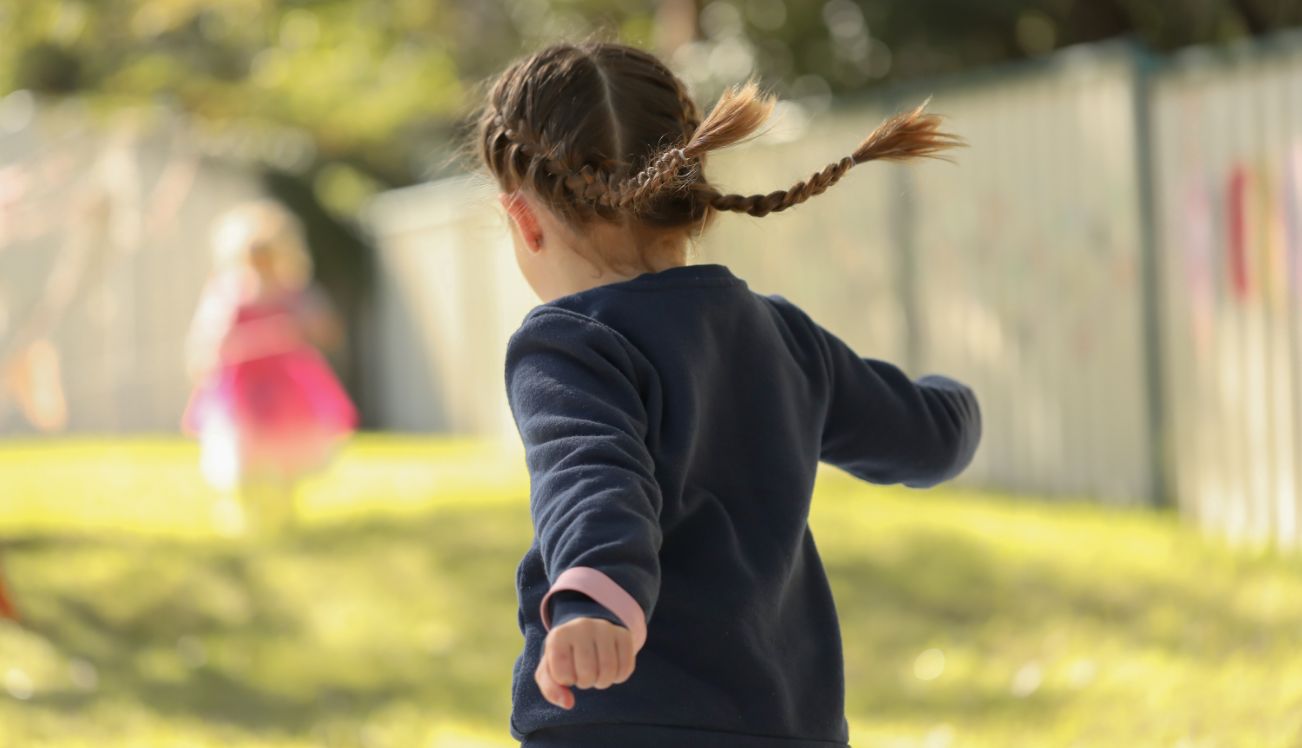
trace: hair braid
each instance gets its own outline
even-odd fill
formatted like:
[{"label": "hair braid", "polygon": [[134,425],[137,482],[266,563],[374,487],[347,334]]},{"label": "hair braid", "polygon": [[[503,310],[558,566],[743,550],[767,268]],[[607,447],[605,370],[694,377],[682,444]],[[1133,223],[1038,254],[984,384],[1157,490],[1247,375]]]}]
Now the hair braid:
[{"label": "hair braid", "polygon": [[752,83],[727,91],[703,117],[682,80],[651,54],[618,44],[593,43],[550,46],[513,65],[495,81],[479,120],[479,151],[504,191],[527,190],[540,197],[547,207],[579,225],[597,219],[659,230],[691,230],[701,227],[715,210],[762,216],[785,210],[827,190],[856,165],[876,160],[901,161],[919,157],[942,158],[944,150],[961,145],[963,141],[940,130],[941,118],[925,113],[925,105],[890,118],[864,139],[854,151],[787,189],[763,194],[724,194],[706,178],[704,163],[708,153],[743,141],[764,125],[774,103]]},{"label": "hair braid", "polygon": [[502,138],[533,163],[523,171],[527,172],[535,171],[539,166],[552,176],[560,176],[568,172],[568,167],[554,155],[556,149],[547,147],[540,138],[532,135],[522,121],[513,125],[508,123],[499,115],[495,115],[494,121]]},{"label": "hair braid", "polygon": [[608,193],[611,206],[619,208],[631,208],[637,210],[669,189],[676,189],[692,179],[691,173],[683,174],[683,168],[690,165],[684,148],[678,147],[665,150],[651,160],[646,168],[617,185],[613,185]]},{"label": "hair braid", "polygon": [[[506,141],[501,164],[511,171],[514,177],[521,183],[538,185],[550,182],[550,195],[554,200],[580,204],[592,208],[614,208],[623,207],[611,197],[610,175],[588,164],[575,170],[556,155],[557,148],[548,146],[542,139],[529,133],[524,123],[509,124],[498,114],[494,114],[490,125],[498,130],[490,139],[500,137]],[[525,165],[521,169],[517,155],[522,156]]]},{"label": "hair braid", "polygon": [[[668,148],[650,159],[645,169],[616,184],[615,174],[586,165],[575,170],[554,156],[554,149],[547,148],[539,138],[529,136],[525,123],[508,124],[500,114],[493,114],[492,123],[506,140],[516,146],[527,158],[538,162],[550,176],[558,178],[551,190],[553,198],[563,199],[566,192],[573,201],[603,212],[613,214],[626,209],[636,210],[668,189],[677,189],[693,178],[692,172],[681,173],[691,159],[683,147]],[[701,124],[699,111],[681,81],[666,68],[657,63],[663,74],[673,85],[673,92],[679,103],[679,119],[682,125],[684,140],[690,140]],[[537,170],[525,169],[532,176]],[[739,94],[735,90],[724,97]]]},{"label": "hair braid", "polygon": [[[723,148],[741,141],[752,134],[768,118],[773,106],[772,98],[760,94],[756,84],[752,82],[726,91],[706,118],[685,134],[686,144],[667,148],[649,160],[647,167],[627,180],[614,190],[618,207],[630,207],[637,211],[668,190],[679,190],[695,181],[699,173],[700,157],[707,151]],[[684,111],[684,125],[695,119],[695,105]],[[676,88],[681,102],[687,95],[680,83]]]},{"label": "hair braid", "polygon": [[566,192],[573,201],[593,207],[615,211],[637,205],[660,193],[673,182],[680,181],[678,173],[689,161],[683,148],[668,149],[654,158],[647,168],[616,185],[612,174],[587,164],[575,170],[553,155],[555,149],[549,149],[539,140],[525,135],[522,126],[512,127],[502,122],[498,116],[500,134],[508,143],[507,155],[503,160],[508,166],[515,163],[514,152],[523,155],[529,164],[516,175],[522,182],[531,183],[535,181],[540,170],[555,179],[551,191],[554,198],[563,199]]},{"label": "hair braid", "polygon": [[723,194],[707,183],[699,186],[698,191],[711,207],[720,211],[741,212],[758,217],[785,210],[823,192],[842,178],[853,166],[875,160],[902,161],[918,158],[946,159],[941,152],[965,144],[960,138],[940,131],[942,120],[939,116],[924,113],[929,101],[911,111],[898,114],[890,118],[870,134],[851,155],[829,165],[819,172],[787,189],[760,195]]}]

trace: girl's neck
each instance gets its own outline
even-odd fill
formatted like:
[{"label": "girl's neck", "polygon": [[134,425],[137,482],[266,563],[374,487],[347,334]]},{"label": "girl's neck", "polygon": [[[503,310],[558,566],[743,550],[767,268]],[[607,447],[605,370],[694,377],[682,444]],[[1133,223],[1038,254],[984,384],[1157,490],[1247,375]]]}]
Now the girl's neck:
[{"label": "girl's neck", "polygon": [[679,255],[659,262],[649,262],[639,265],[632,265],[617,267],[589,264],[587,273],[580,271],[571,275],[573,288],[572,293],[576,293],[597,287],[630,280],[647,273],[653,273],[685,265],[686,261],[684,256]]},{"label": "girl's neck", "polygon": [[557,297],[578,293],[597,287],[630,280],[646,273],[653,273],[686,265],[686,240],[681,238],[669,239],[661,237],[658,241],[647,242],[647,238],[628,231],[608,232],[599,231],[584,238],[582,249],[566,246],[557,265],[556,284]]}]

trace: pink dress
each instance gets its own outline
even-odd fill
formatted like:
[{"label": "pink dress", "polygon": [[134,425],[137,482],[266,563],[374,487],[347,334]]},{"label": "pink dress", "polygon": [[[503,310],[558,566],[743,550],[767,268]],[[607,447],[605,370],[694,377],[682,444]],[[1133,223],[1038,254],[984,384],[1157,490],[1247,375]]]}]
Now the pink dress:
[{"label": "pink dress", "polygon": [[206,291],[198,323],[204,323],[205,305],[210,309],[225,307],[223,332],[212,336],[217,345],[217,364],[192,394],[183,421],[185,431],[201,438],[203,474],[218,487],[234,487],[245,477],[292,479],[325,466],[340,442],[355,429],[357,417],[354,407],[322,355],[304,337],[301,312],[310,299],[305,293],[285,293],[270,299],[240,301],[239,285],[217,282]]}]

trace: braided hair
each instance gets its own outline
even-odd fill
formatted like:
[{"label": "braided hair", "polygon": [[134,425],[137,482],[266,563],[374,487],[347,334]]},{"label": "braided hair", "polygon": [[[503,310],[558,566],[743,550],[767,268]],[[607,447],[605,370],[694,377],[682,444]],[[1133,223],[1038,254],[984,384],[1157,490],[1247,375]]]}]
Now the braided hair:
[{"label": "braided hair", "polygon": [[962,141],[940,130],[941,118],[924,112],[926,104],[886,120],[849,155],[784,190],[752,195],[724,194],[707,181],[703,169],[706,153],[738,143],[755,133],[771,114],[774,102],[752,82],[727,91],[703,119],[681,81],[653,55],[619,44],[554,45],[514,64],[495,81],[479,122],[478,146],[481,158],[506,192],[527,187],[557,213],[577,223],[600,219],[619,223],[629,218],[649,227],[695,229],[715,211],[763,216],[793,207],[826,190],[854,166],[874,160],[902,161],[939,155]]}]

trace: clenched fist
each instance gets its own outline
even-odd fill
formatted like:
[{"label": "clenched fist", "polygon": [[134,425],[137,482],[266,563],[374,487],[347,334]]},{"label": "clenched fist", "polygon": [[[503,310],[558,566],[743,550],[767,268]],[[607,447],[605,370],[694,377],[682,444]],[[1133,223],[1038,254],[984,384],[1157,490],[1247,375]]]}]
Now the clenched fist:
[{"label": "clenched fist", "polygon": [[624,682],[632,675],[635,665],[635,656],[632,635],[627,629],[600,619],[588,618],[577,618],[551,630],[546,639],[543,656],[535,674],[535,679],[543,695],[550,703],[567,710],[574,707],[574,695],[570,687],[605,689]]}]

